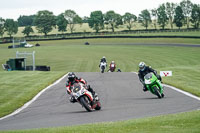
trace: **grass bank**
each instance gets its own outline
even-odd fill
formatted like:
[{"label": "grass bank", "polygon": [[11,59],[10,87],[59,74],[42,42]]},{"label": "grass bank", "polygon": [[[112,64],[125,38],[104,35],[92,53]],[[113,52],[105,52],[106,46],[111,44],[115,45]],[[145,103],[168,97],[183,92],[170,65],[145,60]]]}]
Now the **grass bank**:
[{"label": "grass bank", "polygon": [[192,111],[194,112],[189,112],[177,114],[170,115],[160,116],[149,118],[137,119],[125,121],[113,122],[107,122],[101,123],[91,124],[76,126],[61,127],[55,128],[38,129],[28,130],[8,131],[2,132],[3,133],[162,133],[160,132],[169,133],[195,133],[199,133],[200,129],[200,111]]},{"label": "grass bank", "polygon": [[62,75],[63,75],[63,72],[17,72],[4,72],[0,71],[0,97],[0,117],[1,117],[10,113],[11,113],[18,108],[24,105],[24,103],[32,99],[36,94],[47,86],[51,84]]}]

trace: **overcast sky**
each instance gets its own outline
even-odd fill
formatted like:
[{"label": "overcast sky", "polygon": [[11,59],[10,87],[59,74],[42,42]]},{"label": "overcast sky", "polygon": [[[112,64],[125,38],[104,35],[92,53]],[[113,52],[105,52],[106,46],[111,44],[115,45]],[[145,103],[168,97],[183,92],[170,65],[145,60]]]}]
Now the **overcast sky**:
[{"label": "overcast sky", "polygon": [[[47,10],[51,11],[56,15],[62,13],[66,10],[70,9],[75,11],[80,17],[88,16],[89,17],[91,12],[93,11],[100,10],[104,13],[105,13],[110,10],[113,10],[121,15],[123,15],[127,12],[129,12],[136,15],[137,16],[142,10],[146,9],[150,9],[157,8],[160,4],[168,2],[179,3],[183,0],[1,0],[0,7],[0,17],[5,18],[3,19],[11,18],[17,20],[17,18],[21,15],[31,15],[35,14],[39,11],[43,10]],[[191,0],[192,2],[196,4],[200,4],[200,0]]]}]

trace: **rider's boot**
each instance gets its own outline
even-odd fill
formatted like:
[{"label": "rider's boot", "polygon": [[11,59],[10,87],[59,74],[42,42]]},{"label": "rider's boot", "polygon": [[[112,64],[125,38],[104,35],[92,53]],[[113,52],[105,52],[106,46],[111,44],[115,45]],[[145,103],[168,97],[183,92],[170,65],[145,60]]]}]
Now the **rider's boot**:
[{"label": "rider's boot", "polygon": [[75,97],[73,96],[72,96],[69,98],[71,103],[75,103],[76,101]]},{"label": "rider's boot", "polygon": [[96,101],[99,100],[97,93],[90,87],[90,84],[88,87],[88,91],[90,91],[91,92],[94,99],[92,100]]},{"label": "rider's boot", "polygon": [[148,90],[146,86],[143,86],[143,91],[146,92]]}]

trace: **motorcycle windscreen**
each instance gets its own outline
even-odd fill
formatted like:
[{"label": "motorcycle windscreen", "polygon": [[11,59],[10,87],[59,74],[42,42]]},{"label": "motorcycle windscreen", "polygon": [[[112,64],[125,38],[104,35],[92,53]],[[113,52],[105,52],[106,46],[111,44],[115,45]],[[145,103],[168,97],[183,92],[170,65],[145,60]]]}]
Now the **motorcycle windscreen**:
[{"label": "motorcycle windscreen", "polygon": [[79,91],[80,91],[81,87],[80,85],[81,84],[75,83],[73,87],[73,92],[76,93]]}]

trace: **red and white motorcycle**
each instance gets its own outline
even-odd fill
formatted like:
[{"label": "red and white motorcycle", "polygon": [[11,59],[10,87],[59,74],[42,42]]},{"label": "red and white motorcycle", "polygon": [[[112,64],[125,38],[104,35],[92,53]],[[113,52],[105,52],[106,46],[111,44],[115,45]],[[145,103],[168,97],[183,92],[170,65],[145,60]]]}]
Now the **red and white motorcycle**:
[{"label": "red and white motorcycle", "polygon": [[112,61],[109,68],[108,72],[114,72],[116,68],[116,63],[115,65],[114,61]]},{"label": "red and white motorcycle", "polygon": [[81,83],[75,83],[73,86],[71,95],[74,96],[75,100],[77,100],[82,106],[83,107],[89,112],[91,112],[93,110],[100,110],[101,108],[101,106],[98,96],[93,97],[92,93],[87,90],[86,87],[88,87],[88,86]]}]

